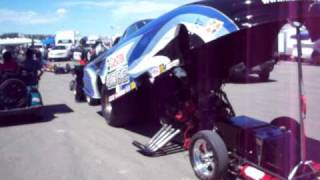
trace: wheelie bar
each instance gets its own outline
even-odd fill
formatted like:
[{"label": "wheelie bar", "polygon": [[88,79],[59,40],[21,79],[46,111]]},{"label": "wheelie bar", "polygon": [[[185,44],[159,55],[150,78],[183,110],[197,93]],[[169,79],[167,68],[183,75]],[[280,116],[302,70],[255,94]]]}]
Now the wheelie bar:
[{"label": "wheelie bar", "polygon": [[142,152],[143,154],[152,156],[153,155],[161,148],[163,147],[172,139],[179,133],[182,132],[180,131],[182,130],[173,128],[172,125],[164,124],[160,130],[153,136],[147,144],[143,145],[140,143],[136,141],[133,142],[133,144],[139,148]]}]

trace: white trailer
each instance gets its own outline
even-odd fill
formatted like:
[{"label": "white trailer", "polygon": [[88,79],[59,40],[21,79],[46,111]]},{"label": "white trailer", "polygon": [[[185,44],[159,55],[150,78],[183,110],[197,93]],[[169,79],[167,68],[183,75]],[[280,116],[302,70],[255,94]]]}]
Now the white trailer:
[{"label": "white trailer", "polygon": [[79,33],[75,31],[69,30],[65,30],[67,31],[59,31],[56,33],[55,40],[55,44],[56,46],[61,45],[66,46],[70,48],[74,45],[76,45],[79,41]]},{"label": "white trailer", "polygon": [[[279,33],[278,38],[278,52],[280,56],[292,59],[296,58],[298,56],[297,49],[297,44],[296,29],[289,24],[288,24],[283,27]],[[305,61],[309,61],[311,60],[311,56],[314,50],[314,42],[312,42],[308,35],[308,31],[305,27],[301,32],[302,39],[301,44],[302,42],[302,57]]]}]

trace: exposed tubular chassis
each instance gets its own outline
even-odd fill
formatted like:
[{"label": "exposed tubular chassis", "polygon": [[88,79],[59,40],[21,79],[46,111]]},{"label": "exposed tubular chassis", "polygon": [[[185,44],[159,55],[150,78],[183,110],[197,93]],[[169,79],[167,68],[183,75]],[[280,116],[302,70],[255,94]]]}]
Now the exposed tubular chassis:
[{"label": "exposed tubular chassis", "polygon": [[[208,176],[199,173],[194,161],[194,150],[190,150],[190,155],[191,163],[197,176],[201,179],[221,179],[227,170],[239,178],[248,180],[255,179],[275,180],[279,179],[319,179],[320,175],[320,164],[306,159],[304,122],[305,114],[303,110],[304,103],[303,83],[301,63],[301,41],[298,37],[298,65],[300,103],[299,104],[301,110],[300,115],[299,143],[293,145],[299,149],[295,151],[296,157],[291,161],[292,157],[284,154],[289,150],[290,145],[287,144],[280,147],[280,143],[291,139],[290,131],[283,131],[278,127],[247,117],[234,117],[234,113],[230,104],[227,98],[221,90],[221,86],[228,77],[228,70],[234,65],[242,61],[249,67],[262,63],[272,58],[272,49],[273,41],[282,26],[288,22],[296,25],[297,31],[297,36],[300,35],[301,24],[305,23],[311,34],[313,40],[319,38],[319,32],[311,28],[320,22],[320,16],[316,15],[310,19],[306,18],[300,13],[304,13],[308,12],[298,3],[294,3],[290,5],[298,9],[293,15],[281,20],[272,22],[264,22],[251,28],[245,29],[216,40],[188,52],[185,59],[182,67],[186,72],[191,94],[194,90],[197,94],[181,101],[182,106],[176,105],[176,113],[171,114],[171,120],[163,123],[164,125],[146,145],[136,142],[134,142],[146,155],[153,155],[179,133],[184,131],[184,137],[183,142],[186,149],[196,146],[198,139],[209,142],[214,139],[219,139],[220,142],[215,141],[211,146],[219,144],[221,147],[210,147],[214,155],[224,155],[227,162],[218,162],[223,164],[215,164],[219,170],[214,169],[214,172],[208,172]],[[225,116],[219,116],[215,118],[230,119],[226,122],[220,119],[221,122],[212,121],[210,111],[210,96],[217,91],[223,97],[217,100],[222,102]],[[234,140],[237,134],[229,130],[235,130],[242,137],[254,137],[253,140],[248,140],[249,146],[244,148]],[[273,143],[278,143],[280,155],[279,156],[274,152],[269,155],[262,151]],[[208,137],[208,132],[201,132],[206,129],[213,129],[212,138]],[[248,127],[240,122],[249,122],[256,125]],[[247,153],[252,144],[256,149],[251,153]],[[261,43],[258,37],[265,37],[267,42]],[[182,79],[173,72],[168,76]],[[200,160],[209,163],[206,158],[200,157]],[[286,157],[280,162],[275,162],[281,157]],[[285,158],[290,158],[289,163],[285,162]],[[178,125],[182,123],[186,125],[182,127]],[[221,150],[223,145],[227,150]],[[247,51],[247,49],[254,49],[254,51]],[[267,136],[260,135],[267,132]],[[231,50],[231,52],[226,52],[226,49]],[[209,121],[209,125],[205,123]],[[264,164],[264,161],[269,162]],[[269,166],[271,163],[273,167]]]}]

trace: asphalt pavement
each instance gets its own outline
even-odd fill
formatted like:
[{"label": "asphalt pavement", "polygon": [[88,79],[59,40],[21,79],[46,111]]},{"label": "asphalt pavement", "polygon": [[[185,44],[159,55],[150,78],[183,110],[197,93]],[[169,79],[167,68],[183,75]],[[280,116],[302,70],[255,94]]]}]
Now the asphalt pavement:
[{"label": "asphalt pavement", "polygon": [[[108,126],[100,114],[100,106],[89,106],[85,103],[75,103],[72,92],[68,91],[68,85],[71,78],[71,74],[57,75],[50,73],[45,73],[41,79],[40,88],[45,106],[41,112],[41,116],[37,117],[24,115],[15,117],[8,117],[0,119],[0,180],[108,180],[121,179],[140,180],[160,179],[173,180],[189,180],[196,179],[190,165],[187,151],[156,157],[147,157],[137,152],[137,148],[131,144],[134,139],[143,142],[147,142],[152,134],[157,130],[156,126],[151,128],[147,125],[138,124],[123,128],[115,128]],[[261,82],[254,77],[247,83],[240,82],[227,84],[224,88],[228,95],[238,115],[246,115],[269,122],[273,119],[280,116],[289,116],[298,120],[298,103],[296,75],[292,75],[296,70],[296,64],[284,62],[276,66],[270,77],[271,81]],[[312,66],[304,66],[305,74],[305,88],[308,98],[308,111],[306,123],[309,153],[312,158],[320,161],[320,114],[318,106],[320,101],[320,67]]]},{"label": "asphalt pavement", "polygon": [[99,113],[101,107],[97,106],[88,106],[87,103],[75,103],[72,92],[68,90],[68,84],[71,79],[71,74],[59,75],[55,75],[51,73],[45,73],[41,79],[40,88],[45,106],[40,117],[27,116],[7,117],[0,120],[0,180],[118,180],[144,180],[156,179],[189,180],[196,179],[191,168],[187,152],[178,153],[154,158],[144,156],[138,152],[136,147],[131,144],[133,140],[137,140],[141,142],[147,142],[150,135],[157,131],[145,126],[137,125],[124,128],[115,128],[108,126]]}]

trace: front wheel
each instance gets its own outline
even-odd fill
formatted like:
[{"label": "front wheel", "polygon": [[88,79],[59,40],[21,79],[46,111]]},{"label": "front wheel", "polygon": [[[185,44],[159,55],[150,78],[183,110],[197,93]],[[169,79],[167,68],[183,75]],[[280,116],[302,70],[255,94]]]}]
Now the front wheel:
[{"label": "front wheel", "polygon": [[88,104],[88,105],[93,106],[98,105],[100,101],[98,100],[100,99],[96,99],[91,97],[87,95],[86,96],[86,100]]},{"label": "front wheel", "polygon": [[102,91],[101,104],[101,108],[102,114],[108,124],[112,126],[119,127],[123,126],[127,124],[132,120],[133,116],[132,117],[133,111],[133,106],[131,109],[130,102],[129,104],[131,94],[126,95],[112,102],[109,101],[109,96],[107,92],[107,88],[103,88]]},{"label": "front wheel", "polygon": [[64,71],[65,69],[65,73],[70,73],[71,72],[71,68],[70,64],[66,64]]},{"label": "front wheel", "polygon": [[226,148],[225,144],[219,135],[215,132],[208,130],[200,131],[193,136],[191,144],[189,151],[189,158],[193,169],[196,175],[199,179],[212,180],[219,180],[223,178],[227,171],[229,159],[228,158],[227,148]]}]

